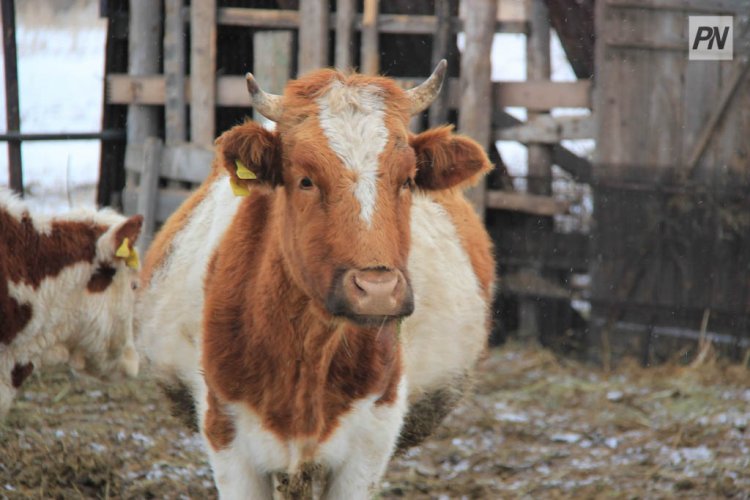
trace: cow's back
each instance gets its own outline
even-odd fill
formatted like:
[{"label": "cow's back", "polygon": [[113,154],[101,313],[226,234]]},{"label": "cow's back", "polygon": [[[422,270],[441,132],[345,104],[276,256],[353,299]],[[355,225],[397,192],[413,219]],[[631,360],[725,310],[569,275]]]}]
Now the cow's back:
[{"label": "cow's back", "polygon": [[[412,213],[412,241],[409,262],[409,269],[415,296],[415,313],[405,320],[402,327],[410,402],[414,404],[421,398],[427,398],[430,412],[437,405],[446,404],[441,413],[449,411],[466,387],[466,381],[487,344],[490,322],[490,307],[494,290],[495,266],[491,242],[487,233],[473,209],[458,190],[439,193],[417,194],[414,198]],[[437,414],[435,425],[443,417]]]},{"label": "cow's back", "polygon": [[204,280],[207,266],[212,255],[233,218],[241,199],[233,196],[226,176],[215,169],[203,184],[167,221],[154,240],[145,258],[136,316],[139,345],[159,379],[168,385],[188,384],[193,391],[203,384],[200,374],[199,352],[204,296]]}]

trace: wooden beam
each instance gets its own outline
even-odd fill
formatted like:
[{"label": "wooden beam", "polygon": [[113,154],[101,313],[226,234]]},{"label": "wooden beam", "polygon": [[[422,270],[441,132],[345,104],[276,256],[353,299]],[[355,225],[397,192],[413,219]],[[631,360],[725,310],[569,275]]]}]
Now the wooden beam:
[{"label": "wooden beam", "polygon": [[[3,51],[4,55],[6,114],[6,130],[13,132],[20,132],[20,113],[18,84],[15,7],[15,2],[11,0],[2,0]],[[21,141],[8,141],[8,150],[9,186],[22,198],[24,190],[21,145]]]},{"label": "wooden beam", "polygon": [[[190,190],[173,188],[159,189],[156,198],[155,219],[158,222],[163,222],[192,194]],[[139,188],[126,188],[123,193],[123,205],[125,213],[136,213],[137,209],[137,205],[140,194]]]},{"label": "wooden beam", "polygon": [[[437,27],[433,38],[432,55],[432,66],[435,67],[441,60],[449,58],[449,54],[451,43],[455,46],[455,37],[451,32],[451,0],[435,0],[435,17],[437,20]],[[450,94],[447,88],[444,88],[431,105],[429,111],[429,123],[430,127],[438,126],[448,122],[449,104]]]},{"label": "wooden beam", "polygon": [[[253,9],[248,8],[220,7],[217,16],[218,24],[225,25],[272,29],[297,29],[299,25],[299,11],[292,10]],[[380,14],[378,21],[378,28],[380,33],[389,34],[435,34],[439,22],[433,15]],[[528,33],[528,22],[515,16],[507,17],[500,16],[495,25],[495,33]],[[458,18],[452,17],[450,23],[452,33],[464,32],[463,22]],[[353,15],[353,29],[361,31],[363,24],[363,15]],[[328,14],[328,24],[333,27],[337,26],[338,21],[337,14]]]},{"label": "wooden beam", "polygon": [[537,195],[526,193],[506,191],[497,191],[489,190],[486,195],[486,204],[488,208],[520,212],[540,216],[549,216],[560,215],[568,213],[571,203],[566,201],[556,199],[550,196]]},{"label": "wooden beam", "polygon": [[156,226],[156,212],[159,180],[163,146],[162,142],[159,138],[151,137],[146,140],[143,148],[144,152],[143,159],[143,169],[141,173],[136,212],[144,216],[141,235],[138,241],[139,249],[143,254],[150,244],[153,237]]},{"label": "wooden beam", "polygon": [[182,15],[182,6],[183,0],[165,0],[165,25],[163,46],[164,50],[164,72],[166,80],[165,127],[165,138],[168,145],[177,144],[186,140],[187,135],[186,122],[186,108],[185,85],[186,57],[184,29],[185,25]]},{"label": "wooden beam", "polygon": [[191,25],[191,95],[190,102],[191,142],[208,147],[213,143],[215,132],[216,82],[215,72],[216,68],[216,0],[203,0],[193,3],[190,11]]},{"label": "wooden beam", "polygon": [[[291,31],[280,30],[278,31],[258,31],[253,34],[253,62],[254,68],[263,69],[256,72],[255,77],[261,88],[268,92],[276,94],[283,94],[284,87],[291,76],[293,52],[293,35]],[[270,121],[261,115],[257,110],[253,109],[253,116],[256,121],[263,123]],[[250,102],[246,91],[245,102]]]},{"label": "wooden beam", "polygon": [[495,106],[504,107],[509,107],[513,106],[524,107],[531,111],[546,111],[559,107],[582,108],[591,108],[591,80],[581,80],[573,82],[564,82],[536,81],[514,82],[498,82],[493,85],[493,97]]},{"label": "wooden beam", "polygon": [[378,20],[379,4],[379,0],[364,0],[364,11],[362,19],[361,65],[360,72],[367,74],[374,75],[379,73],[380,65]]},{"label": "wooden beam", "polygon": [[713,0],[709,1],[703,0],[606,0],[606,6],[610,7],[635,9],[644,10],[669,10],[693,13],[713,14],[715,15],[726,14],[730,15],[748,13],[748,5],[746,0]]},{"label": "wooden beam", "polygon": [[[159,177],[171,180],[196,184],[202,183],[209,174],[214,157],[214,149],[207,149],[187,143],[175,146],[163,148],[159,165]],[[126,150],[125,167],[128,172],[142,173],[146,162],[146,152],[143,145],[135,144],[129,144]]]},{"label": "wooden beam", "polygon": [[355,0],[337,0],[337,12],[335,16],[335,22],[330,23],[336,27],[335,58],[335,67],[344,72],[353,66],[353,49],[354,21],[356,13],[356,9]]},{"label": "wooden beam", "polygon": [[329,2],[325,0],[300,0],[299,11],[301,20],[305,21],[299,23],[298,42],[298,75],[302,75],[308,72],[328,65],[329,11]]},{"label": "wooden beam", "polygon": [[[464,4],[465,10],[465,46],[461,61],[460,82],[461,92],[459,120],[459,131],[475,139],[485,150],[489,149],[491,138],[491,111],[494,104],[491,80],[491,48],[494,35],[494,26],[497,13],[497,2],[482,0],[467,0]],[[478,185],[466,191],[466,196],[482,219],[484,220],[486,187],[484,179]]]},{"label": "wooden beam", "polygon": [[505,140],[516,141],[528,144],[536,143],[555,144],[563,140],[590,139],[594,137],[593,121],[591,116],[574,116],[554,117],[547,115],[542,115],[522,124],[494,131],[494,140]]}]

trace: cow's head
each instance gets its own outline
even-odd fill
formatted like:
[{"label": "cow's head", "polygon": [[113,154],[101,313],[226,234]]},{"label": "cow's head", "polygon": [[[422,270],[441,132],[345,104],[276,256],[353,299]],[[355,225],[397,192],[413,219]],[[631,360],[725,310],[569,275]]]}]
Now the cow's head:
[{"label": "cow's head", "polygon": [[220,162],[228,171],[236,194],[244,194],[257,187],[274,188],[279,210],[274,214],[282,230],[281,243],[285,265],[294,280],[327,314],[345,317],[364,325],[410,315],[415,305],[407,269],[410,240],[410,212],[412,197],[419,191],[445,190],[471,183],[490,168],[485,151],[471,139],[453,134],[448,126],[413,135],[407,129],[410,116],[426,110],[441,88],[446,66],[443,60],[428,81],[406,92],[389,79],[321,70],[289,83],[282,97],[262,92],[251,74],[247,74],[247,85],[254,108],[278,124],[274,132],[249,121],[228,131],[217,140]]},{"label": "cow's head", "polygon": [[67,325],[71,330],[67,343],[71,366],[78,371],[104,379],[117,379],[121,376],[134,376],[138,373],[139,357],[134,345],[133,330],[133,318],[139,267],[138,253],[134,246],[140,234],[143,218],[139,215],[127,218],[105,209],[94,216],[105,230],[92,241],[94,258],[86,267],[79,280],[71,285],[70,297],[78,304],[77,313]]}]

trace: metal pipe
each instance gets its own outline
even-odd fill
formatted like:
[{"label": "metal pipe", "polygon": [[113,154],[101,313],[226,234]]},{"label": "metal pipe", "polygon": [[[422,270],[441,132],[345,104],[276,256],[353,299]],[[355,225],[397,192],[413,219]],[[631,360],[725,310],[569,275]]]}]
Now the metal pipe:
[{"label": "metal pipe", "polygon": [[[2,0],[1,6],[5,79],[6,115],[6,129],[10,131],[20,131],[19,95],[18,90],[17,55],[15,32],[15,0]],[[21,148],[21,142],[17,140],[9,140],[8,147],[8,162],[10,187],[23,197],[23,182]]]}]

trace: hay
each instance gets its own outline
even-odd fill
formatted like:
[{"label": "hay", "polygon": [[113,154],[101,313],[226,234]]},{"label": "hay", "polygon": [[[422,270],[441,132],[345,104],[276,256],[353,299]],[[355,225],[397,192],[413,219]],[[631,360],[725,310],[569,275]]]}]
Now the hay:
[{"label": "hay", "polygon": [[[707,354],[699,366],[670,365],[647,369],[626,362],[610,374],[556,356],[545,350],[511,345],[492,352],[479,367],[474,394],[464,399],[427,440],[392,460],[379,497],[384,498],[515,498],[621,498],[716,497],[745,498],[750,490],[750,373],[744,365],[728,365]],[[31,377],[0,430],[0,498],[216,498],[200,440],[170,415],[168,405],[155,384],[141,380],[109,386],[59,372]]]}]

